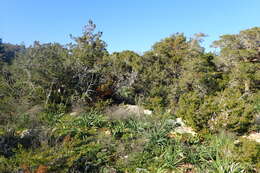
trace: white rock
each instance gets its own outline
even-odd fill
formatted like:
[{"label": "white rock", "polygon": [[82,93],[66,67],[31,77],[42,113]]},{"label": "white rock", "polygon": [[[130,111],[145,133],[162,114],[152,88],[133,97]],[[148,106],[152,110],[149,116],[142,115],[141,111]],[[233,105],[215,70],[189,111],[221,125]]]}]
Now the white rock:
[{"label": "white rock", "polygon": [[31,130],[29,129],[25,129],[27,130],[23,130],[20,135],[21,138],[25,138],[23,137],[28,136],[31,134]]},{"label": "white rock", "polygon": [[181,126],[179,127],[177,127],[174,131],[177,133],[181,134],[185,134],[185,133],[193,135],[193,136],[196,135],[196,131],[195,133],[194,131],[191,127]]},{"label": "white rock", "polygon": [[256,142],[259,143],[260,143],[260,133],[254,132],[252,133],[251,133],[247,136],[243,136],[243,137]]},{"label": "white rock", "polygon": [[72,112],[71,111],[70,116],[76,116],[80,113],[76,112]]},{"label": "white rock", "polygon": [[177,121],[175,122],[181,126],[185,126],[185,125],[181,118],[177,118],[176,120]]},{"label": "white rock", "polygon": [[118,106],[113,106],[106,109],[105,112],[108,115],[113,119],[125,119],[131,117],[139,117],[143,115],[151,115],[152,113],[152,111],[151,110],[147,110],[140,106],[136,105],[120,105]]},{"label": "white rock", "polygon": [[145,115],[151,115],[152,113],[152,111],[150,110],[145,109],[144,111],[143,111]]}]

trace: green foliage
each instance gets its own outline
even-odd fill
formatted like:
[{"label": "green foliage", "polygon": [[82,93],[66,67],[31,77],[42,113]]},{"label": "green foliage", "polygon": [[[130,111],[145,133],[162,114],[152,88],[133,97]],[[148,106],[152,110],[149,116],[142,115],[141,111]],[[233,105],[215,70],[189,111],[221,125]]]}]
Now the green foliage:
[{"label": "green foliage", "polygon": [[[52,172],[192,172],[256,172],[259,167],[259,144],[249,141],[245,138],[237,139],[236,135],[242,135],[259,131],[260,95],[260,70],[259,27],[252,28],[233,35],[225,35],[213,44],[221,49],[219,54],[205,53],[201,43],[206,34],[200,33],[189,39],[183,34],[177,33],[154,44],[151,50],[141,55],[131,51],[109,53],[106,48],[106,43],[101,39],[102,33],[95,31],[96,25],[90,20],[80,37],[71,37],[75,42],[65,46],[57,43],[41,44],[37,42],[26,48],[22,45],[14,45],[0,42],[0,172],[38,172],[45,170]],[[126,118],[110,119],[104,114],[110,106],[124,103],[141,105],[153,111],[152,115],[137,115]],[[181,134],[175,133],[176,124],[168,123],[181,116],[185,123],[197,131],[197,135]]]},{"label": "green foliage", "polygon": [[15,59],[18,55],[24,51],[25,51],[25,46],[23,45],[15,45],[8,43],[3,43],[1,37],[0,40],[0,64],[4,63],[11,64],[13,59]]},{"label": "green foliage", "polygon": [[238,34],[232,35],[223,35],[220,40],[214,42],[214,45],[221,48],[219,59],[222,60],[219,62],[226,66],[226,70],[230,72],[230,85],[240,87],[246,92],[253,90],[255,90],[259,82],[259,70],[260,64],[259,66],[260,58],[259,54],[260,50],[259,48],[260,28],[256,27],[246,30],[242,31]]},{"label": "green foliage", "polygon": [[[202,128],[200,127],[206,125],[205,122],[207,123],[208,119],[208,117],[201,117],[203,116],[199,115],[198,110],[203,102],[202,103],[202,98],[200,98],[198,94],[194,92],[195,93],[188,92],[190,93],[183,94],[180,99],[179,102],[179,108],[176,113],[177,116],[180,117],[184,118],[188,123],[190,125],[193,127],[198,128]],[[200,121],[204,121],[204,123],[202,122]]]},{"label": "green foliage", "polygon": [[102,39],[101,41],[102,32],[99,32],[95,33],[96,25],[92,22],[94,21],[89,20],[88,24],[84,27],[83,34],[82,36],[78,37],[71,37],[76,41],[76,45],[72,45],[71,48],[72,53],[75,59],[77,59],[86,66],[91,69],[100,64],[103,57],[107,55],[108,55],[108,53],[106,49],[106,44]]},{"label": "green foliage", "polygon": [[199,95],[206,95],[213,94],[220,89],[219,82],[222,78],[221,73],[217,71],[217,67],[216,66],[213,62],[214,55],[210,54],[203,54],[190,60],[184,63],[184,70],[181,77],[180,82],[180,87],[182,90],[182,92],[196,91],[197,92],[201,94]]},{"label": "green foliage", "polygon": [[138,79],[138,73],[141,69],[141,56],[131,51],[125,51],[121,52],[116,52],[111,54],[111,55],[104,58],[103,67],[102,71],[105,77],[104,76],[105,82],[105,84],[109,85],[109,89],[110,89],[114,92],[110,95],[113,95],[112,98],[118,102],[132,103],[133,105],[135,101],[136,90],[135,85]]},{"label": "green foliage", "polygon": [[[232,172],[240,172],[244,170],[253,170],[247,165],[256,165],[258,153],[257,145],[250,144],[251,151],[246,149],[249,145],[245,141],[237,147],[234,143],[234,136],[229,135],[225,132],[215,136],[201,137],[182,135],[172,137],[168,135],[175,127],[168,123],[168,119],[155,120],[148,118],[140,120],[133,119],[121,120],[108,120],[105,116],[93,110],[92,112],[84,113],[76,117],[68,115],[52,116],[57,118],[51,124],[51,128],[48,143],[43,143],[37,148],[24,149],[22,145],[15,151],[15,155],[9,158],[0,157],[2,163],[0,167],[1,172],[9,172],[25,168],[31,171],[35,171],[41,166],[45,166],[49,172],[55,172],[82,171],[87,167],[89,172],[101,172],[105,170],[112,170],[133,172],[140,171],[148,171],[152,172],[165,171],[179,171],[181,172],[191,170],[196,171],[221,172],[229,171]],[[250,151],[242,161],[240,155],[243,155],[248,151]]]},{"label": "green foliage", "polygon": [[[86,114],[82,114],[81,116],[77,117],[73,117],[68,115],[60,116],[60,117],[55,124],[56,128],[54,132],[56,135],[61,136],[75,136],[78,138],[83,139],[87,137],[92,135],[92,133],[95,133],[96,129],[97,128],[104,127],[106,123],[105,119],[102,114],[101,114],[97,112],[93,111]],[[92,129],[92,130],[89,129],[93,128]]]},{"label": "green foliage", "polygon": [[[247,132],[252,125],[254,120],[254,117],[256,114],[254,107],[254,95],[248,97],[241,95],[243,94],[238,91],[234,90],[226,90],[217,98],[218,102],[219,108],[221,111],[215,121],[219,124],[218,127],[221,123],[223,127],[232,131],[240,133]],[[223,98],[223,100],[219,99],[219,98]]]},{"label": "green foliage", "polygon": [[[90,22],[83,34],[83,36],[75,38],[77,44],[70,47],[70,48],[62,46],[56,43],[52,44],[45,44],[41,45],[39,42],[35,42],[34,45],[26,49],[25,53],[21,54],[21,56],[15,60],[11,68],[12,79],[15,81],[12,87],[18,97],[25,102],[39,103],[43,103],[56,106],[52,104],[64,104],[69,106],[73,103],[79,101],[89,101],[95,99],[95,90],[98,86],[100,82],[101,73],[99,73],[97,67],[93,65],[98,61],[102,60],[102,56],[106,54],[105,45],[100,39],[101,34],[93,34],[95,28],[91,22]],[[102,55],[99,51],[103,51]]]},{"label": "green foliage", "polygon": [[[3,65],[2,64],[4,60],[3,61],[4,57],[4,48],[1,37],[0,40],[0,65]],[[0,66],[0,67],[1,67],[2,66]]]},{"label": "green foliage", "polygon": [[169,105],[170,102],[179,96],[178,84],[178,80],[180,76],[183,69],[182,64],[190,58],[191,54],[189,54],[189,43],[186,38],[183,34],[175,34],[155,44],[154,45],[151,51],[146,52],[143,56],[141,63],[142,65],[142,69],[140,73],[140,77],[138,82],[137,89],[139,91],[145,96],[149,98],[160,97],[164,102],[163,106]]},{"label": "green foliage", "polygon": [[176,115],[185,119],[190,125],[198,130],[209,130],[213,132],[219,131],[225,129],[229,131],[238,133],[242,134],[252,129],[257,112],[254,105],[258,104],[257,103],[258,94],[253,95],[249,96],[245,96],[238,90],[233,90],[227,89],[222,92],[220,92],[215,96],[209,96],[202,98],[196,93],[190,94],[185,94],[180,98],[179,105]]},{"label": "green foliage", "polygon": [[242,138],[236,147],[235,150],[236,151],[238,156],[243,153],[243,157],[236,157],[237,161],[242,162],[244,162],[250,165],[251,164],[256,165],[257,169],[259,169],[260,163],[259,159],[260,149],[260,144],[253,141],[250,141]]}]

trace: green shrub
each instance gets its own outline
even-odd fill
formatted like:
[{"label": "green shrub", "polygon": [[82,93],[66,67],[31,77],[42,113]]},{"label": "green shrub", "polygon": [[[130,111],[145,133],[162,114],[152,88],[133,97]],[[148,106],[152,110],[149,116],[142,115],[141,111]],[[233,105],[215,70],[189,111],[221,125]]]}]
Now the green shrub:
[{"label": "green shrub", "polygon": [[[238,162],[242,162],[245,163],[249,165],[253,165],[257,168],[255,169],[260,169],[260,163],[259,159],[260,151],[260,144],[256,142],[248,140],[249,139],[240,138],[239,141],[240,141],[237,145],[235,149],[235,151],[237,155],[236,159]],[[244,157],[241,157],[242,156]]]}]

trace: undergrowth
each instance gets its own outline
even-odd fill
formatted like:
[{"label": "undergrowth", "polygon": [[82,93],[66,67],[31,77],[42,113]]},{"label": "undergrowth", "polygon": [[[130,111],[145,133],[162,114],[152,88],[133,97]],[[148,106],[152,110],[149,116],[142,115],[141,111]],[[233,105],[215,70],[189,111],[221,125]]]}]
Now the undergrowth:
[{"label": "undergrowth", "polygon": [[[6,135],[15,137],[11,140],[16,140],[9,151],[14,153],[7,157],[1,154],[0,159],[0,172],[18,172],[22,170],[29,172],[36,172],[43,169],[47,172],[135,172],[213,172],[226,173],[255,172],[259,169],[259,144],[242,139],[238,144],[236,136],[223,131],[217,135],[199,135],[179,134],[169,135],[176,127],[168,123],[170,119],[174,119],[176,116],[163,114],[158,115],[159,119],[152,116],[144,116],[140,118],[129,117],[128,119],[120,120],[112,120],[107,116],[96,110],[82,113],[78,116],[74,116],[64,113],[53,114],[45,113],[44,117],[49,117],[41,120],[42,127],[35,131],[33,139],[39,143],[38,147],[31,147],[29,143],[22,142],[25,138],[32,139],[32,133],[27,131],[28,134],[23,134],[20,128],[15,129],[11,134],[3,130],[1,145],[8,139]],[[22,128],[24,132],[27,129]]]}]

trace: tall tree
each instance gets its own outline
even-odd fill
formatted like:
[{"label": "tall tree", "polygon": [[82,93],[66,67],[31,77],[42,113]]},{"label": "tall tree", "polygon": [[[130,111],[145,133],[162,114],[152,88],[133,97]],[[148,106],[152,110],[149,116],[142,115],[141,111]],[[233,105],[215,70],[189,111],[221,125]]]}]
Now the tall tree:
[{"label": "tall tree", "polygon": [[0,67],[1,67],[4,61],[4,48],[1,37],[0,40]]},{"label": "tall tree", "polygon": [[230,72],[230,86],[234,86],[238,87],[243,88],[245,92],[252,90],[260,83],[260,27],[257,27],[242,31],[238,34],[230,35],[224,35],[220,37],[220,40],[213,42],[213,46],[221,48],[220,55],[219,57],[220,61],[225,67],[225,71]]},{"label": "tall tree", "polygon": [[79,37],[72,37],[76,43],[76,44],[72,46],[72,50],[73,56],[77,59],[78,59],[83,63],[90,68],[92,68],[100,62],[104,56],[108,55],[108,53],[106,49],[106,43],[101,39],[102,33],[103,32],[95,32],[96,26],[91,19],[86,26],[85,26],[83,31],[83,35]]},{"label": "tall tree", "polygon": [[138,75],[141,69],[141,56],[136,53],[132,51],[123,51],[121,52],[115,52],[111,54],[111,55],[104,58],[104,62],[103,66],[102,71],[105,81],[100,89],[105,93],[106,90],[109,89],[111,90],[113,95],[112,98],[118,102],[121,102],[134,103],[135,89],[135,85],[138,80]]},{"label": "tall tree", "polygon": [[145,96],[149,96],[152,100],[156,100],[164,105],[173,102],[177,102],[180,94],[179,80],[182,74],[183,68],[184,63],[191,60],[196,57],[202,53],[198,48],[200,43],[196,40],[188,39],[182,33],[177,33],[158,42],[153,45],[152,50],[145,53],[142,59],[142,64],[141,62],[143,68],[140,73],[140,80],[139,85],[143,92]]}]

